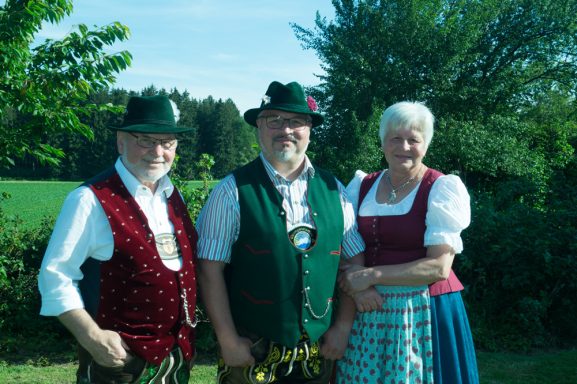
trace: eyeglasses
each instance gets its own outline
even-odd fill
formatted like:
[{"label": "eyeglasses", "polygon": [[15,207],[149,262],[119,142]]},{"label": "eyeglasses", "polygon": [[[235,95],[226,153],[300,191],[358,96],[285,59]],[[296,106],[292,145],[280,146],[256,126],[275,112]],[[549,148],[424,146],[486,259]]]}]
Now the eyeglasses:
[{"label": "eyeglasses", "polygon": [[302,118],[298,117],[285,119],[280,116],[274,115],[267,116],[259,116],[258,119],[265,119],[266,124],[267,128],[272,129],[281,129],[285,126],[285,122],[289,122],[288,123],[289,128],[299,131],[302,130],[311,123],[312,120],[309,118]]},{"label": "eyeglasses", "polygon": [[177,139],[155,139],[150,137],[144,136],[138,136],[130,132],[129,133],[130,135],[136,138],[136,142],[140,147],[150,149],[148,148],[153,148],[157,145],[160,145],[163,149],[168,150],[175,149],[177,144]]}]

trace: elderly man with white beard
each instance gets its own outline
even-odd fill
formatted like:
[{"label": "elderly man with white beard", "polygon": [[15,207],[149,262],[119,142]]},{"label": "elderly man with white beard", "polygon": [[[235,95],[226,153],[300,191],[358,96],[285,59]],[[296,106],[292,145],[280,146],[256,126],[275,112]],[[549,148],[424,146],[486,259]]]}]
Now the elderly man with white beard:
[{"label": "elderly man with white beard", "polygon": [[196,295],[196,249],[197,235],[180,194],[167,175],[173,163],[178,143],[177,135],[192,129],[176,125],[178,112],[176,105],[165,96],[130,98],[121,126],[109,127],[117,132],[117,147],[120,155],[114,166],[81,185],[67,196],[55,225],[39,274],[39,287],[42,297],[41,315],[56,316],[79,342],[79,366],[76,383],[188,383],[195,351],[194,338]]}]

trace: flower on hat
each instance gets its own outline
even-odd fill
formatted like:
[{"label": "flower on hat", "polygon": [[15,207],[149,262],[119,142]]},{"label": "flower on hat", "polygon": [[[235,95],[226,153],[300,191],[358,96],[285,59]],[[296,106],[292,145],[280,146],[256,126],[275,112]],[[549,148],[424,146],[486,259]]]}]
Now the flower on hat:
[{"label": "flower on hat", "polygon": [[264,105],[269,104],[271,101],[271,97],[267,95],[265,95],[262,97],[262,101]]},{"label": "flower on hat", "polygon": [[317,106],[316,102],[312,96],[307,96],[306,100],[307,102],[307,104],[310,110],[314,112],[318,110],[318,106]]}]

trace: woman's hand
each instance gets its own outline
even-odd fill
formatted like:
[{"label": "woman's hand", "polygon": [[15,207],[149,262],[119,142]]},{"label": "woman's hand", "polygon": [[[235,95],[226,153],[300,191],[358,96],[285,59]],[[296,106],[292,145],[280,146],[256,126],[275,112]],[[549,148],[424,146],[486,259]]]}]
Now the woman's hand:
[{"label": "woman's hand", "polygon": [[378,291],[374,287],[370,287],[363,291],[354,294],[353,297],[357,311],[360,312],[367,312],[382,309],[383,303],[383,299]]},{"label": "woman's hand", "polygon": [[373,285],[372,278],[373,272],[371,268],[367,268],[363,266],[352,264],[343,264],[339,267],[340,271],[338,279],[338,283],[341,290],[350,296],[352,296],[357,293],[365,290]]}]

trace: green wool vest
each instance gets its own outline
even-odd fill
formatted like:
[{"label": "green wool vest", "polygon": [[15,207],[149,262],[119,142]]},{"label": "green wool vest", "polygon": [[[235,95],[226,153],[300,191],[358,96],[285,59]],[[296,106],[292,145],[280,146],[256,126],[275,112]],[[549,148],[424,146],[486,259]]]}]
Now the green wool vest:
[{"label": "green wool vest", "polygon": [[335,178],[327,172],[316,168],[314,177],[308,180],[307,195],[308,205],[317,230],[316,244],[307,251],[298,249],[290,242],[287,232],[286,215],[282,205],[282,198],[270,179],[261,160],[257,159],[234,172],[239,198],[241,220],[239,238],[233,246],[231,262],[227,267],[226,274],[231,310],[236,326],[291,348],[295,346],[304,331],[314,343],[330,326],[336,277],[340,258],[344,224],[338,189]]}]

